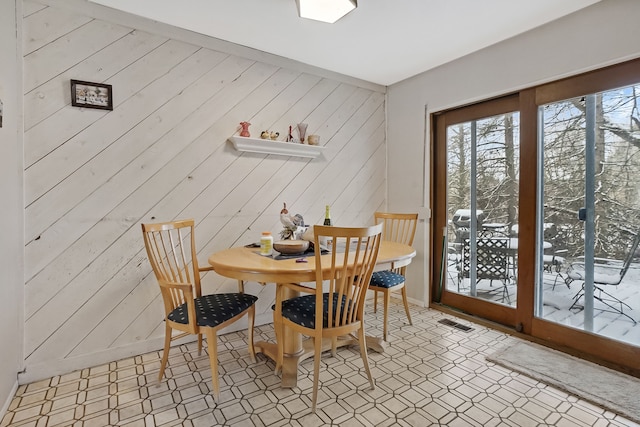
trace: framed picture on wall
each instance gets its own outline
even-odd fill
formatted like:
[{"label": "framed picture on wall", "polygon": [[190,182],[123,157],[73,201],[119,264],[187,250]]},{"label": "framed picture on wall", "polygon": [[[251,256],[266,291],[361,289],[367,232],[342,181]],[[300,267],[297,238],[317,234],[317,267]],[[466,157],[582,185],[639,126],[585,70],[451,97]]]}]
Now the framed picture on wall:
[{"label": "framed picture on wall", "polygon": [[109,110],[113,110],[112,85],[75,80],[71,80],[71,96],[72,106],[90,108]]}]

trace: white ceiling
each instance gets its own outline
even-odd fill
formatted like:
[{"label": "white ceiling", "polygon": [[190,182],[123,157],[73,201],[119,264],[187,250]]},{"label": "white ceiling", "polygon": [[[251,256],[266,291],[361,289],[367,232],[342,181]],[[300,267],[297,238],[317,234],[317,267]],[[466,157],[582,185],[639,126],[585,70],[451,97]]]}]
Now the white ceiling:
[{"label": "white ceiling", "polygon": [[601,0],[359,0],[357,9],[333,24],[298,18],[295,0],[90,0],[90,1],[200,33],[382,85],[392,84],[546,23],[595,3]]}]

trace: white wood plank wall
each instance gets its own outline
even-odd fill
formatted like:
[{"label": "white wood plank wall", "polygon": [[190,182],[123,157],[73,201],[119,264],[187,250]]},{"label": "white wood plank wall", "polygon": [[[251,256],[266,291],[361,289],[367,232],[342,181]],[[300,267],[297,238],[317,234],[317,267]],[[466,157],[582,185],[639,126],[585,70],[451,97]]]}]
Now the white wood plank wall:
[{"label": "white wood plank wall", "polygon": [[[139,223],[195,217],[201,263],[214,251],[255,241],[262,230],[280,231],[278,215],[283,203],[311,224],[322,221],[325,203],[331,205],[334,223],[346,225],[370,224],[373,212],[386,206],[386,170],[385,95],[380,91],[256,61],[31,1],[24,1],[25,204],[25,342],[26,372],[20,375],[22,383],[160,348],[163,332],[161,299],[144,250]],[[290,124],[308,122],[308,133],[318,133],[326,149],[320,159],[311,159],[236,152],[227,140],[246,119],[254,136],[267,129],[286,134]],[[70,78],[113,84],[114,111],[74,108],[70,103]],[[250,282],[246,290],[259,296],[258,323],[272,321],[273,288]],[[235,289],[235,282],[210,273],[204,279],[205,292]]]}]

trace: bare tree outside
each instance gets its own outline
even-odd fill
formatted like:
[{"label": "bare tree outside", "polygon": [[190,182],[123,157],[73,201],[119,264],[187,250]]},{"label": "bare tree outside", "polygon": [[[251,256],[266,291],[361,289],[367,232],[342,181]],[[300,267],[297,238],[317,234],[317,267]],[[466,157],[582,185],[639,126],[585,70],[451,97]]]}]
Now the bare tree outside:
[{"label": "bare tree outside", "polygon": [[[595,257],[623,259],[628,251],[630,242],[640,229],[640,130],[638,116],[638,87],[629,87],[596,94],[595,183],[594,193],[596,206],[595,229]],[[576,98],[542,107],[544,119],[544,202],[545,222],[554,224],[570,256],[580,256],[584,251],[583,223],[577,220],[577,211],[584,206],[585,182],[584,158],[585,154],[585,98]]]}]

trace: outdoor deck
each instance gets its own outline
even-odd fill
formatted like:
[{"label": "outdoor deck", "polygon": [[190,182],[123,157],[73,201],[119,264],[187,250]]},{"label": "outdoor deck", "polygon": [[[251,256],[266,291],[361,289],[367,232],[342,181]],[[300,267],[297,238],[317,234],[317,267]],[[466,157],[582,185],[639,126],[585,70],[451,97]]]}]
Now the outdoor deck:
[{"label": "outdoor deck", "polygon": [[[640,263],[636,262],[631,265],[620,285],[604,287],[606,291],[628,304],[631,308],[624,307],[624,313],[634,319],[637,324],[622,314],[605,311],[609,309],[598,301],[594,301],[594,313],[593,332],[617,340],[640,346],[640,300]],[[582,282],[574,281],[568,288],[563,279],[567,275],[562,271],[556,282],[556,272],[551,273],[544,271],[543,319],[579,329],[584,329],[584,311],[578,307],[571,308],[574,303],[574,296],[581,290]],[[488,280],[480,280],[477,285],[477,297],[505,304],[515,305],[517,287],[513,281],[506,286],[508,293],[508,299],[504,296],[502,283],[496,280],[492,283]],[[448,279],[448,291],[458,291],[457,270],[455,266],[450,265]],[[460,293],[468,292],[468,278],[462,283],[466,286],[460,288]],[[584,300],[583,296],[579,301],[580,307]]]}]

